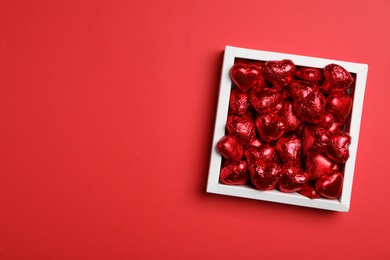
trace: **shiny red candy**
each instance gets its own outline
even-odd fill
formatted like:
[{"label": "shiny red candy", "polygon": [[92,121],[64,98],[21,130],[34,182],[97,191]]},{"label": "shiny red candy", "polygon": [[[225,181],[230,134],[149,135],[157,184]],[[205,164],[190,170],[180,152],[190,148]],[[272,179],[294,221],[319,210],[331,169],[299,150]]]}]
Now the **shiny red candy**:
[{"label": "shiny red candy", "polygon": [[298,67],[296,71],[296,76],[301,79],[308,81],[321,81],[323,77],[322,72],[322,70],[316,68]]},{"label": "shiny red candy", "polygon": [[338,131],[331,134],[330,137],[331,141],[330,144],[324,152],[330,158],[335,162],[338,164],[342,164],[346,162],[348,160],[349,156],[349,147],[351,143],[351,136],[347,133],[342,131]]},{"label": "shiny red candy", "polygon": [[259,116],[256,120],[256,125],[260,138],[266,142],[268,142],[276,140],[280,138],[284,133],[286,129],[287,125],[286,120],[282,117],[276,114],[266,114]]},{"label": "shiny red candy", "polygon": [[337,164],[329,158],[322,154],[318,154],[318,155],[306,157],[305,161],[306,169],[307,173],[309,174],[310,180],[315,180],[326,173],[335,169],[337,169]]},{"label": "shiny red candy", "polygon": [[278,183],[281,173],[281,168],[279,164],[271,162],[266,162],[262,160],[257,160],[249,166],[250,178],[254,186],[258,189],[263,191],[267,190],[271,190],[275,189]]},{"label": "shiny red candy", "polygon": [[308,96],[311,93],[315,91],[319,91],[319,87],[316,83],[304,81],[302,80],[294,80],[290,83],[289,88],[290,94],[293,99],[296,100],[305,100]]},{"label": "shiny red candy", "polygon": [[231,78],[236,85],[241,91],[246,92],[257,84],[257,83],[262,77],[262,68],[256,64],[250,64],[252,63],[245,64],[241,63],[237,63],[231,68],[230,73]]},{"label": "shiny red candy", "polygon": [[282,117],[286,120],[286,125],[287,130],[294,130],[301,124],[302,120],[298,118],[294,112],[293,111],[293,102],[289,101],[286,101],[283,105],[281,110],[280,113]]},{"label": "shiny red candy", "polygon": [[266,144],[259,147],[250,147],[244,151],[244,155],[247,162],[250,164],[259,159],[266,162],[270,162],[275,160],[276,158],[276,153],[275,148],[267,144]]},{"label": "shiny red candy", "polygon": [[310,125],[304,128],[302,135],[303,145],[303,153],[307,156],[313,156],[323,152],[330,144],[331,142],[330,133],[324,129],[320,127],[314,126],[310,126]]},{"label": "shiny red candy", "polygon": [[282,105],[282,97],[280,93],[281,92],[276,89],[272,88],[262,88],[256,87],[251,90],[250,95],[250,103],[255,109],[258,113],[276,113],[281,109]]},{"label": "shiny red candy", "polygon": [[322,89],[325,93],[336,92],[344,92],[350,87],[354,80],[351,74],[342,67],[340,65],[334,64],[328,64],[323,70],[324,81],[321,87]]},{"label": "shiny red candy", "polygon": [[230,161],[236,161],[242,158],[243,154],[243,150],[242,146],[237,140],[232,137],[228,135],[226,135],[221,138],[217,144],[217,148],[220,154],[226,159]]},{"label": "shiny red candy", "polygon": [[271,145],[269,144],[265,144],[260,147],[259,146],[259,150],[262,156],[259,158],[267,162],[273,161],[277,161],[277,156],[275,148]]},{"label": "shiny red candy", "polygon": [[260,150],[259,147],[248,147],[244,152],[244,157],[246,161],[250,164],[251,164],[258,159],[263,159],[263,155]]},{"label": "shiny red candy", "polygon": [[343,178],[342,174],[338,171],[332,171],[325,174],[318,179],[315,184],[315,187],[318,193],[323,196],[329,199],[337,199],[340,195],[342,190],[343,182]]},{"label": "shiny red candy", "polygon": [[290,136],[285,136],[280,138],[276,143],[275,147],[278,154],[282,161],[288,163],[300,165],[301,161],[301,152],[302,142],[301,138],[300,138],[295,135],[288,135]]},{"label": "shiny red candy", "polygon": [[230,95],[229,110],[230,112],[238,115],[242,115],[246,114],[250,105],[249,100],[249,98],[247,94],[241,91],[237,88],[233,88]]},{"label": "shiny red candy", "polygon": [[241,160],[230,163],[226,166],[222,168],[220,175],[220,182],[224,184],[235,185],[243,185],[247,184],[249,175],[248,172],[247,165],[246,161],[242,160]]},{"label": "shiny red candy", "polygon": [[230,95],[228,116],[226,123],[226,135],[221,138],[217,144],[217,149],[224,159],[221,165],[220,183],[230,185],[248,185],[262,191],[277,189],[282,192],[296,192],[311,199],[321,198],[336,199],[341,195],[343,181],[343,174],[340,170],[349,157],[349,147],[351,143],[351,136],[344,129],[349,129],[347,120],[351,112],[353,101],[348,92],[354,80],[350,73],[337,64],[329,64],[324,68],[296,67],[292,60],[262,61],[255,62],[244,59],[237,59],[235,64],[230,71],[230,75],[233,82]]},{"label": "shiny red candy", "polygon": [[350,112],[352,108],[352,99],[349,95],[342,93],[334,93],[336,94],[332,94],[327,97],[327,109],[333,116],[335,122],[344,123]]},{"label": "shiny red candy", "polygon": [[267,61],[264,65],[264,69],[263,74],[266,80],[271,83],[274,87],[280,90],[282,89],[290,83],[295,75],[296,67],[294,63],[290,60],[286,59],[285,60],[275,61]]},{"label": "shiny red candy", "polygon": [[239,116],[237,115],[230,115],[227,119],[226,127],[230,135],[243,144],[247,144],[251,142],[256,136],[255,124],[253,118],[248,115]]},{"label": "shiny red candy", "polygon": [[315,124],[320,122],[323,120],[323,116],[325,112],[326,104],[326,100],[324,96],[321,92],[317,91],[312,91],[306,98],[299,100],[294,101],[294,105],[293,109],[296,115],[303,120],[311,124]]},{"label": "shiny red candy", "polygon": [[285,192],[294,192],[298,191],[309,181],[309,177],[307,173],[300,167],[298,167],[294,165],[288,164],[284,164],[281,169],[281,175],[278,183],[278,187],[280,191]]}]

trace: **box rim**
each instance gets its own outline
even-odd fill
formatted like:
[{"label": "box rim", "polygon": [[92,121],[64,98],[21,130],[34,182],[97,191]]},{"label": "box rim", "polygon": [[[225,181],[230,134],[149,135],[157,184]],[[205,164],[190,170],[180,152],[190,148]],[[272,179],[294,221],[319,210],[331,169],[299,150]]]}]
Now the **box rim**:
[{"label": "box rim", "polygon": [[[214,129],[208,178],[207,183],[207,192],[224,195],[288,204],[293,205],[345,212],[349,212],[354,173],[360,130],[361,119],[368,68],[367,64],[351,62],[307,56],[242,48],[227,45],[225,49],[221,73],[217,112]],[[236,58],[240,58],[263,61],[272,60],[291,59],[298,66],[305,66],[317,68],[322,68],[331,63],[335,63],[341,65],[348,71],[356,74],[355,91],[350,126],[350,133],[352,140],[350,147],[350,158],[345,165],[343,190],[339,200],[319,199],[312,200],[297,193],[284,193],[276,190],[270,191],[262,191],[244,186],[226,185],[219,183],[220,164],[222,159],[221,155],[217,152],[216,145],[225,133],[225,127],[232,84],[229,73],[230,69],[233,65]]]}]

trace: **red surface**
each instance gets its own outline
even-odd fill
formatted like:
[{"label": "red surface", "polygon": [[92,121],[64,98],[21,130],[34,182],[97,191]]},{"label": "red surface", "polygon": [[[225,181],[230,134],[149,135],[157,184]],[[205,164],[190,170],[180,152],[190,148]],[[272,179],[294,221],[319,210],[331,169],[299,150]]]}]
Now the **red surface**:
[{"label": "red surface", "polygon": [[[390,259],[390,211],[388,205],[390,121],[388,70],[390,53],[390,5],[388,1],[241,1],[119,1],[18,1],[2,0],[0,4],[0,259],[259,259],[295,258],[303,259]],[[205,192],[223,49],[226,44],[242,47],[358,62],[370,64],[350,213],[340,213],[209,194]]]}]

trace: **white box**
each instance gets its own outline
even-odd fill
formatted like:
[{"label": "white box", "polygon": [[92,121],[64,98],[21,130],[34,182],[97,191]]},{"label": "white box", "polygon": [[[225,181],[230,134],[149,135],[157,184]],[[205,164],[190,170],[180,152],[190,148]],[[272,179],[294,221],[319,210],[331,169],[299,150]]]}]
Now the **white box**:
[{"label": "white box", "polygon": [[[212,146],[207,188],[207,192],[231,196],[260,200],[303,206],[336,211],[348,212],[350,207],[350,203],[355,164],[358,145],[360,127],[364,95],[368,69],[368,64],[363,64],[319,58],[281,53],[263,51],[234,47],[230,46],[226,46],[225,50],[221,75],[218,105]],[[311,199],[297,193],[283,193],[277,190],[267,191],[261,191],[249,186],[229,185],[221,184],[219,180],[222,158],[216,149],[218,141],[225,135],[225,129],[228,112],[230,94],[232,83],[229,73],[230,69],[234,64],[236,58],[241,58],[250,60],[261,61],[289,59],[296,65],[323,69],[327,65],[333,63],[340,65],[355,76],[355,81],[349,90],[350,94],[353,98],[353,103],[348,129],[352,139],[349,149],[350,153],[350,157],[344,167],[344,181],[341,196],[337,200],[323,199]]]}]

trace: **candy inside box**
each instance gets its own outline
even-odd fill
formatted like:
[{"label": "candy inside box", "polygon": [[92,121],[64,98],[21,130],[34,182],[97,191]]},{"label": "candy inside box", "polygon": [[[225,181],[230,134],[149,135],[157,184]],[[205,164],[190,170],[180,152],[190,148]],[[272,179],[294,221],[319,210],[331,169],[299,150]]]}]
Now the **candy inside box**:
[{"label": "candy inside box", "polygon": [[[368,64],[356,63],[312,57],[280,53],[226,46],[225,50],[221,75],[218,105],[212,146],[207,188],[207,192],[211,193],[267,201],[309,207],[335,211],[348,212],[350,207],[351,194],[358,143],[364,95],[368,69]],[[228,116],[231,90],[235,87],[230,75],[230,70],[235,63],[239,60],[254,62],[262,62],[284,60],[286,59],[291,60],[298,67],[305,67],[322,69],[329,64],[338,64],[347,70],[353,76],[354,81],[348,90],[348,95],[353,99],[351,111],[345,123],[343,131],[347,132],[351,137],[351,142],[349,148],[349,158],[346,162],[342,164],[339,170],[343,176],[342,190],[340,195],[337,199],[320,198],[312,199],[302,195],[297,192],[282,192],[277,189],[263,191],[255,188],[252,184],[240,185],[229,185],[221,183],[220,178],[220,174],[223,163],[223,158],[217,149],[217,145],[220,139],[226,135],[226,124]]]}]

